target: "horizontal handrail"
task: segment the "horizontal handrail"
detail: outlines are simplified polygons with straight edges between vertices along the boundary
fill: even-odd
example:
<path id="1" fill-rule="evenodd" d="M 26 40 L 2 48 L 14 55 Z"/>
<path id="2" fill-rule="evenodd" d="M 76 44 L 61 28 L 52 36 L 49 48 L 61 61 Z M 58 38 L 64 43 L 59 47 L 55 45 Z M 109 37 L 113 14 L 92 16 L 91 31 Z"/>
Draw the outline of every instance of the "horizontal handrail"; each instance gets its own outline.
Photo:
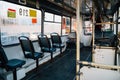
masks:
<path id="1" fill-rule="evenodd" d="M 103 46 L 96 46 L 97 49 L 113 49 L 114 51 L 115 47 L 111 47 Z"/>
<path id="2" fill-rule="evenodd" d="M 80 64 L 91 66 L 100 67 L 108 69 L 120 69 L 120 66 L 116 66 L 110 65 L 100 64 L 91 62 L 83 61 L 78 61 L 79 65 Z"/>

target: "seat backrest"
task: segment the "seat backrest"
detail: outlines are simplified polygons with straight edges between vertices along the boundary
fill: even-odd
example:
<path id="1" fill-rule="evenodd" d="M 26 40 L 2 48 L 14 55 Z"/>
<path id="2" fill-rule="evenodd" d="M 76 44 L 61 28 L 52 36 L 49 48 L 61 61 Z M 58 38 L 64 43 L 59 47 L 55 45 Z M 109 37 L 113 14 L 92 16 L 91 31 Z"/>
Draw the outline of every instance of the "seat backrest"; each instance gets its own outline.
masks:
<path id="1" fill-rule="evenodd" d="M 17 39 L 19 39 L 21 45 L 22 51 L 23 49 L 24 56 L 26 56 L 26 52 L 31 52 L 31 53 L 34 57 L 34 52 L 35 52 L 32 42 L 28 37 L 24 36 L 21 36 Z"/>
<path id="2" fill-rule="evenodd" d="M 38 35 L 38 41 L 41 48 L 51 48 L 50 40 L 48 39 L 47 35 Z"/>
<path id="3" fill-rule="evenodd" d="M 8 61 L 8 59 L 3 48 L 2 47 L 1 45 L 0 47 L 0 57 L 1 65 L 4 66 L 5 66 Z"/>
<path id="4" fill-rule="evenodd" d="M 54 33 L 56 32 L 49 34 L 51 35 L 51 39 L 53 44 L 56 43 L 57 43 L 61 44 L 62 42 L 61 38 L 58 33 Z"/>

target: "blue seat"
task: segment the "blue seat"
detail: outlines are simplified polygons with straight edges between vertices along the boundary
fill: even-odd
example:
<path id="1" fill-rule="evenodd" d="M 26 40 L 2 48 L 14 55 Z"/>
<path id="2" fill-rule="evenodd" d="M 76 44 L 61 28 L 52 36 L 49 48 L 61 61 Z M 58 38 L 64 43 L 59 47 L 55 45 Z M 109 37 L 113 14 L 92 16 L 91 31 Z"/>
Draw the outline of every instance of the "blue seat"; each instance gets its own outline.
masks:
<path id="1" fill-rule="evenodd" d="M 36 68 L 38 68 L 39 64 L 39 58 L 41 58 L 45 55 L 44 54 L 39 52 L 35 52 L 34 47 L 31 40 L 27 37 L 25 36 L 21 36 L 17 39 L 19 39 L 23 53 L 24 53 L 24 57 L 27 58 L 36 60 Z"/>
<path id="2" fill-rule="evenodd" d="M 52 33 L 50 34 L 52 42 L 52 46 L 55 48 L 60 48 L 60 54 L 62 54 L 62 48 L 66 47 L 65 46 L 65 44 L 63 44 L 60 36 L 58 35 L 60 34 L 53 32 L 55 33 Z"/>
<path id="3" fill-rule="evenodd" d="M 13 73 L 13 79 L 16 80 L 17 80 L 17 76 L 16 72 L 17 70 L 16 69 L 23 66 L 26 62 L 23 60 L 18 59 L 14 59 L 8 60 L 8 59 L 5 53 L 3 48 L 0 46 L 0 55 L 1 67 L 4 68 L 8 71 L 12 71 Z"/>
<path id="4" fill-rule="evenodd" d="M 51 62 L 53 59 L 53 52 L 57 51 L 56 50 L 56 48 L 53 48 L 51 45 L 50 41 L 46 35 L 38 35 L 38 41 L 41 48 L 41 51 L 44 52 L 50 52 L 51 54 Z"/>

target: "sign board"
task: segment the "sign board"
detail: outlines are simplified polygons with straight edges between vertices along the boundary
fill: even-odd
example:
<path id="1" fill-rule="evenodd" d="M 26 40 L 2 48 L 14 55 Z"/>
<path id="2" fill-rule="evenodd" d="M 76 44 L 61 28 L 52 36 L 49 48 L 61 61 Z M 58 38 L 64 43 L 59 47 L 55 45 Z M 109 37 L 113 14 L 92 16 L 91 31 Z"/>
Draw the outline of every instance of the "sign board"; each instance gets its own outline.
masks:
<path id="1" fill-rule="evenodd" d="M 9 45 L 17 43 L 19 43 L 18 38 L 20 36 L 27 36 L 31 38 L 35 38 L 33 39 L 37 38 L 37 36 L 41 31 L 41 12 L 42 11 L 31 8 L 19 5 L 17 5 L 15 4 L 2 1 L 0 1 L 0 21 L 1 37 L 1 41 L 2 45 Z"/>

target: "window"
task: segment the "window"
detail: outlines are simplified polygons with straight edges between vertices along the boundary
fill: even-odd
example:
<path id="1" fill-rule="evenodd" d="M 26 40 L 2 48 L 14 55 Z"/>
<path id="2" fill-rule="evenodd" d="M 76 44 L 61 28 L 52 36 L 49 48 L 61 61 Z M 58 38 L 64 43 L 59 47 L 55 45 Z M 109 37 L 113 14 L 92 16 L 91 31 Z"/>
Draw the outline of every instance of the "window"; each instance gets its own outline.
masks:
<path id="1" fill-rule="evenodd" d="M 61 34 L 61 24 L 57 23 L 55 23 L 45 22 L 44 25 L 44 33 L 49 36 L 50 36 L 50 33 L 55 32 L 59 34 Z"/>
<path id="2" fill-rule="evenodd" d="M 49 22 L 58 23 L 56 22 L 61 23 L 61 16 L 50 13 L 45 12 L 45 22 Z"/>
<path id="3" fill-rule="evenodd" d="M 61 34 L 61 16 L 50 13 L 45 12 L 45 16 L 44 29 L 44 34 L 48 35 L 49 37 L 50 35 L 50 33 L 54 32 L 58 32 L 56 33 Z"/>
<path id="4" fill-rule="evenodd" d="M 55 22 L 61 22 L 61 16 L 55 15 L 55 20 L 54 18 Z"/>
<path id="5" fill-rule="evenodd" d="M 54 15 L 50 13 L 45 12 L 45 21 L 53 21 L 54 20 L 53 17 Z"/>

